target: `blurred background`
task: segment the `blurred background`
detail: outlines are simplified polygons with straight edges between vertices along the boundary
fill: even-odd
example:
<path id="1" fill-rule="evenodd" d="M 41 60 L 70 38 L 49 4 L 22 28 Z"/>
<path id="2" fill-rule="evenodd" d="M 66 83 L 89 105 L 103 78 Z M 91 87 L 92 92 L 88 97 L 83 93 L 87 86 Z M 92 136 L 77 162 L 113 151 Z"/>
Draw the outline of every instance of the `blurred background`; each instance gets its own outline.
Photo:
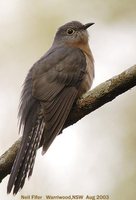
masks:
<path id="1" fill-rule="evenodd" d="M 136 0 L 124 0 L 120 1 L 116 0 L 86 0 L 82 1 L 76 0 L 37 0 L 0 0 L 0 155 L 6 151 L 18 138 L 17 116 L 20 93 L 24 79 L 30 67 L 36 61 L 48 50 L 52 43 L 53 38 L 57 28 L 68 21 L 77 20 L 83 23 L 94 22 L 96 24 L 89 29 L 90 40 L 90 44 L 95 60 L 95 78 L 93 87 L 130 67 L 136 63 Z M 27 181 L 24 187 L 17 196 L 7 195 L 6 192 L 7 183 L 9 176 L 4 179 L 0 185 L 0 197 L 2 200 L 21 199 L 21 195 L 105 195 L 109 195 L 111 200 L 122 200 L 135 199 L 136 195 L 136 159 L 135 155 L 136 149 L 136 88 L 134 88 L 85 117 L 74 125 L 64 130 L 62 135 L 58 136 L 46 154 L 47 155 L 41 156 L 41 150 L 39 150 L 36 160 L 33 175 L 29 181 Z"/>

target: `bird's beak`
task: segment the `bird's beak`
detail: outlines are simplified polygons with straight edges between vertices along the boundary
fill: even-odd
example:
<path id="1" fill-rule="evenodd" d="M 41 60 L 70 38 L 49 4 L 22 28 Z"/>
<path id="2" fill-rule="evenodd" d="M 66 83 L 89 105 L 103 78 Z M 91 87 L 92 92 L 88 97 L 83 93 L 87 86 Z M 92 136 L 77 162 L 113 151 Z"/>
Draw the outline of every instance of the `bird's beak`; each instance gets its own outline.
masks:
<path id="1" fill-rule="evenodd" d="M 96 23 L 88 23 L 84 25 L 85 30 L 86 29 L 93 25 L 94 24 Z"/>

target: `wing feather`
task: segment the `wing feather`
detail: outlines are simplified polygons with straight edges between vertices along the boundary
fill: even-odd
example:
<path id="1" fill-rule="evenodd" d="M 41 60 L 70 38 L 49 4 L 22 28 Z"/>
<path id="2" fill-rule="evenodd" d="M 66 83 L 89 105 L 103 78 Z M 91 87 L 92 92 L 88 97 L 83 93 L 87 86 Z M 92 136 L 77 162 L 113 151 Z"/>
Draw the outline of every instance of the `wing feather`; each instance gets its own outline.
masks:
<path id="1" fill-rule="evenodd" d="M 61 131 L 67 118 L 70 111 L 77 95 L 77 90 L 74 88 L 65 88 L 57 97 L 57 102 L 58 102 L 56 106 L 57 107 L 56 111 L 52 116 L 52 113 L 46 112 L 46 105 L 44 105 L 45 113 L 45 118 L 46 124 L 44 134 L 43 152 L 44 153 L 45 153 L 50 145 L 54 139 Z"/>
<path id="2" fill-rule="evenodd" d="M 39 100 L 41 105 L 43 109 L 43 113 L 45 121 L 45 127 L 44 132 L 42 137 L 43 141 L 42 143 L 43 149 L 43 153 L 45 153 L 52 142 L 57 135 L 61 132 L 65 122 L 71 109 L 74 102 L 78 94 L 78 89 L 83 79 L 86 72 L 86 59 L 84 53 L 78 48 L 71 47 L 65 46 L 61 46 L 63 47 L 58 47 L 55 51 L 50 50 L 50 53 L 47 53 L 47 58 L 39 61 L 34 67 L 32 77 L 33 82 L 32 91 L 33 96 L 38 100 Z"/>

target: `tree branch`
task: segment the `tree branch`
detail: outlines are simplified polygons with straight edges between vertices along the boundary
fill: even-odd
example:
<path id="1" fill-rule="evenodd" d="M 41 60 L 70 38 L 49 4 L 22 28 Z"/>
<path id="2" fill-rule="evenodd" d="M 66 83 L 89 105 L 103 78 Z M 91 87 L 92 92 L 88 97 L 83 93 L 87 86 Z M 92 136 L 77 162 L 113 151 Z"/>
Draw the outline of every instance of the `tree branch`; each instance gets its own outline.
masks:
<path id="1" fill-rule="evenodd" d="M 97 86 L 97 87 L 87 93 L 80 99 L 77 102 L 73 107 L 73 108 L 64 126 L 64 128 L 65 128 L 73 124 L 88 114 L 105 104 L 110 101 L 111 101 L 119 95 L 123 93 L 136 85 L 136 65 L 134 65 L 134 66 L 130 68 L 118 75 Z M 3 178 L 7 176 L 10 172 L 18 149 L 19 149 L 20 145 L 21 138 L 15 142 L 0 158 L 0 182 L 1 182 Z"/>

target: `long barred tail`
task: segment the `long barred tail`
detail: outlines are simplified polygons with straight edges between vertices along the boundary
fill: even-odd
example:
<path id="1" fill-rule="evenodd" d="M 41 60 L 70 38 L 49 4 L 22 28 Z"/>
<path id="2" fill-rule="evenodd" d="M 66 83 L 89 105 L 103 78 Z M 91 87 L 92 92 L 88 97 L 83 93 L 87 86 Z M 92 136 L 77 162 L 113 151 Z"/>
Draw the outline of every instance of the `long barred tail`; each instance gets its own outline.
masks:
<path id="1" fill-rule="evenodd" d="M 11 173 L 9 180 L 7 189 L 7 193 L 10 193 L 13 187 L 13 194 L 16 194 L 23 186 L 25 182 L 25 178 L 28 176 L 29 178 L 32 174 L 33 168 L 35 160 L 36 153 L 38 148 L 39 148 L 40 143 L 44 128 L 45 125 L 43 115 L 40 114 L 37 119 L 35 125 L 27 136 L 22 138 L 21 146 L 15 160 L 12 168 Z"/>

